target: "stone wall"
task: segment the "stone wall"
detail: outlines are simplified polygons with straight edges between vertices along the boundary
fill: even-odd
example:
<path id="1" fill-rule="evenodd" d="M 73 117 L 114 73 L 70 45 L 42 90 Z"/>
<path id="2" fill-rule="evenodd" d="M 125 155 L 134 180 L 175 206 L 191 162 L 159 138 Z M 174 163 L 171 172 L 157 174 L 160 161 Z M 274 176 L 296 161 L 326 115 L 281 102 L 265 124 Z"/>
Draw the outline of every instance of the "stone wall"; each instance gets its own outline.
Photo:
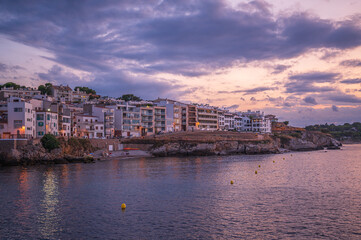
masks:
<path id="1" fill-rule="evenodd" d="M 13 149 L 17 149 L 17 148 L 28 144 L 29 142 L 29 140 L 25 139 L 0 139 L 0 152 L 5 153 L 10 153 Z"/>

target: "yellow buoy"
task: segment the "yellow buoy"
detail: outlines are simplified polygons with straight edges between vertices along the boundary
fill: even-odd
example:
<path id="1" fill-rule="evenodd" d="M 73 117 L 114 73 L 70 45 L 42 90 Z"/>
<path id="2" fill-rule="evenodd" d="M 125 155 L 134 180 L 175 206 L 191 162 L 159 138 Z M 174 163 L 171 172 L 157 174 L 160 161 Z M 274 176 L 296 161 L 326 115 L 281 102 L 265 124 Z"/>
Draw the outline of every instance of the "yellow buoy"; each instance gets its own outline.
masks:
<path id="1" fill-rule="evenodd" d="M 261 166 L 262 165 L 258 165 L 259 169 Z"/>
<path id="2" fill-rule="evenodd" d="M 232 180 L 231 179 L 230 184 L 234 184 L 234 181 Z"/>
<path id="3" fill-rule="evenodd" d="M 272 162 L 275 163 L 275 161 Z"/>
<path id="4" fill-rule="evenodd" d="M 121 204 L 121 209 L 125 209 L 126 208 L 126 204 L 124 203 Z"/>
<path id="5" fill-rule="evenodd" d="M 285 158 L 282 159 L 285 160 Z"/>
<path id="6" fill-rule="evenodd" d="M 258 173 L 256 169 L 255 174 L 257 174 Z"/>

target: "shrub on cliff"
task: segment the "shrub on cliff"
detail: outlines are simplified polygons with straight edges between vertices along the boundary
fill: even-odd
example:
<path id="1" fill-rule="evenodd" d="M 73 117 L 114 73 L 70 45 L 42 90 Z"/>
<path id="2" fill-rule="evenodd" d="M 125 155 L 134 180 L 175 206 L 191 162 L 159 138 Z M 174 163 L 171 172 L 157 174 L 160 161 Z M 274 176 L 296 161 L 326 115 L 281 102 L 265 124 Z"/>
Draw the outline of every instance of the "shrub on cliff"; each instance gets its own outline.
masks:
<path id="1" fill-rule="evenodd" d="M 59 148 L 59 142 L 57 138 L 54 135 L 50 134 L 45 134 L 40 140 L 43 147 L 50 152 L 50 151 L 54 149 Z"/>

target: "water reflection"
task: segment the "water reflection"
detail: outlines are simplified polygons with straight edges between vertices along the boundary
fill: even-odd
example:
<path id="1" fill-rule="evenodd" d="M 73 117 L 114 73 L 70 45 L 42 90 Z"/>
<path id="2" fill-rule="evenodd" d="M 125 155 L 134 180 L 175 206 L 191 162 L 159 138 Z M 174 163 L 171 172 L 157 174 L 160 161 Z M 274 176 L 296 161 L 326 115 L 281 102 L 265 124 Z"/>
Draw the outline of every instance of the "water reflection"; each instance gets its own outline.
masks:
<path id="1" fill-rule="evenodd" d="M 58 180 L 52 168 L 48 168 L 44 174 L 43 189 L 44 197 L 40 204 L 41 212 L 38 218 L 39 226 L 39 231 L 42 237 L 46 239 L 52 238 L 60 230 L 59 227 L 60 218 L 58 214 L 58 208 L 57 206 L 59 202 Z"/>
<path id="2" fill-rule="evenodd" d="M 0 169 L 0 202 L 8 207 L 0 209 L 0 239 L 180 239 L 360 239 L 361 230 L 361 148 L 357 146 L 343 151 L 327 152 L 297 153 L 280 155 L 192 157 L 184 158 L 146 158 L 103 161 L 92 164 L 76 164 L 48 166 L 36 166 L 25 169 L 18 168 Z M 128 206 L 123 213 L 120 207 L 123 202 Z M 234 184 L 230 185 L 230 180 L 235 180 Z"/>

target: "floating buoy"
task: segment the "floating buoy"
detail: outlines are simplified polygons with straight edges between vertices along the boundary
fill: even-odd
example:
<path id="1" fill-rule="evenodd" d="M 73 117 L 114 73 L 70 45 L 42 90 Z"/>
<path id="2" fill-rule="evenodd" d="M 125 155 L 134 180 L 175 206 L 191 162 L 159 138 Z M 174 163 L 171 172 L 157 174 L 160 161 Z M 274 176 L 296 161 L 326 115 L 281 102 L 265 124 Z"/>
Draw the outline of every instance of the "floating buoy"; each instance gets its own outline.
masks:
<path id="1" fill-rule="evenodd" d="M 234 181 L 232 180 L 231 179 L 230 184 L 234 184 Z"/>
<path id="2" fill-rule="evenodd" d="M 292 154 L 291 155 L 292 157 Z"/>
<path id="3" fill-rule="evenodd" d="M 275 163 L 275 161 L 272 162 Z"/>
<path id="4" fill-rule="evenodd" d="M 282 159 L 285 160 L 285 158 Z"/>
<path id="5" fill-rule="evenodd" d="M 124 203 L 121 204 L 121 209 L 125 210 L 124 209 L 126 208 L 126 204 Z"/>
<path id="6" fill-rule="evenodd" d="M 258 165 L 259 169 L 261 166 L 262 165 Z"/>
<path id="7" fill-rule="evenodd" d="M 258 173 L 256 169 L 255 174 L 257 174 Z"/>

